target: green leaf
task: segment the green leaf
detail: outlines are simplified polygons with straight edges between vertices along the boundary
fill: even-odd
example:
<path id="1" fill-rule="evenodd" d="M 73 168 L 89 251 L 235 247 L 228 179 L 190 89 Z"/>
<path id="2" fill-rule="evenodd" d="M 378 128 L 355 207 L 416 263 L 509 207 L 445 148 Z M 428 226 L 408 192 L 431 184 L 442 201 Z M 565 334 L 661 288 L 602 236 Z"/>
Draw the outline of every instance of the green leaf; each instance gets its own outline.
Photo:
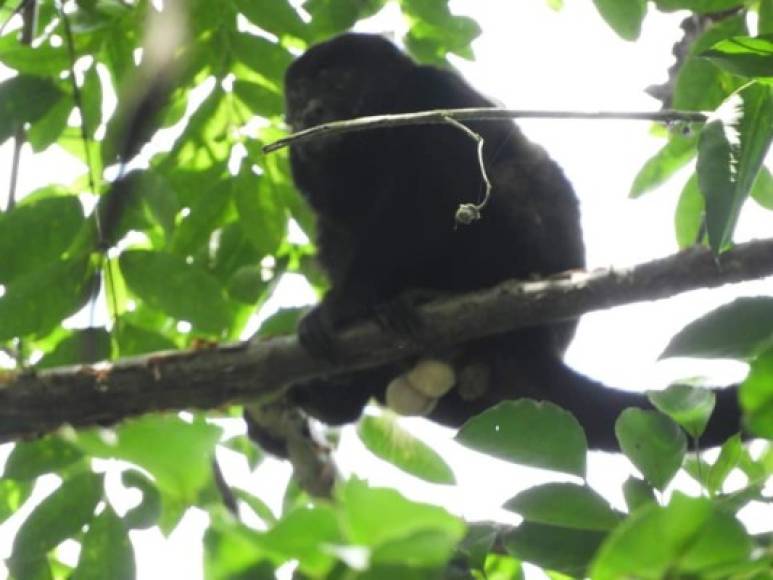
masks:
<path id="1" fill-rule="evenodd" d="M 171 244 L 173 252 L 183 255 L 188 255 L 209 242 L 210 235 L 221 222 L 225 215 L 232 197 L 232 188 L 230 182 L 224 180 L 217 183 L 214 187 L 206 189 L 196 200 L 190 208 L 190 213 L 177 226 Z"/>
<path id="2" fill-rule="evenodd" d="M 451 550 L 465 535 L 465 526 L 461 521 L 440 507 L 409 501 L 393 489 L 371 488 L 363 481 L 353 478 L 337 489 L 342 527 L 347 531 L 347 538 L 352 544 L 375 548 L 410 538 L 418 538 L 422 532 L 438 532 L 434 539 L 445 546 Z"/>
<path id="3" fill-rule="evenodd" d="M 141 493 L 142 497 L 140 503 L 128 510 L 125 514 L 123 518 L 126 527 L 133 529 L 146 529 L 156 524 L 161 514 L 162 508 L 162 498 L 157 488 L 150 479 L 140 472 L 136 470 L 125 470 L 121 476 L 121 481 L 125 487 L 135 489 Z"/>
<path id="4" fill-rule="evenodd" d="M 773 175 L 768 168 L 763 165 L 760 169 L 751 191 L 750 196 L 761 206 L 769 210 L 773 210 Z"/>
<path id="5" fill-rule="evenodd" d="M 14 31 L 0 38 L 0 62 L 6 66 L 26 74 L 45 76 L 56 76 L 69 67 L 70 61 L 64 44 L 56 47 L 48 43 L 42 44 L 33 48 L 21 43 L 18 38 L 18 34 Z"/>
<path id="6" fill-rule="evenodd" d="M 315 507 L 301 507 L 292 511 L 267 532 L 258 537 L 258 544 L 275 563 L 280 564 L 293 559 L 297 559 L 301 572 L 323 579 L 336 563 L 329 546 L 342 544 L 343 540 L 336 513 L 328 506 L 317 506 Z"/>
<path id="7" fill-rule="evenodd" d="M 83 455 L 77 447 L 57 437 L 49 436 L 33 441 L 22 441 L 17 443 L 6 461 L 3 477 L 21 481 L 33 480 L 41 475 L 59 471 L 81 459 Z"/>
<path id="8" fill-rule="evenodd" d="M 282 86 L 285 71 L 293 59 L 293 55 L 281 46 L 266 39 L 243 32 L 238 32 L 231 37 L 231 47 L 236 57 L 244 64 L 278 87 Z"/>
<path id="9" fill-rule="evenodd" d="M 652 157 L 642 166 L 635 178 L 629 194 L 630 198 L 636 198 L 666 182 L 672 175 L 687 164 L 696 155 L 696 147 L 698 139 L 697 134 L 691 133 L 687 135 L 677 132 L 672 132 L 667 143 Z"/>
<path id="10" fill-rule="evenodd" d="M 647 5 L 645 0 L 594 0 L 594 4 L 601 15 L 607 23 L 621 38 L 631 41 L 635 40 L 640 36 L 642 22 L 646 14 Z"/>
<path id="11" fill-rule="evenodd" d="M 71 98 L 63 95 L 56 104 L 52 105 L 48 111 L 38 119 L 32 123 L 26 133 L 26 137 L 32 148 L 37 153 L 43 151 L 58 140 L 67 126 L 68 120 L 74 105 Z"/>
<path id="12" fill-rule="evenodd" d="M 705 200 L 707 232 L 711 248 L 717 254 L 730 243 L 741 202 L 735 196 L 735 189 L 731 169 L 732 157 L 730 144 L 721 121 L 712 121 L 705 126 L 700 134 L 698 146 L 698 156 L 696 168 L 699 186 Z"/>
<path id="13" fill-rule="evenodd" d="M 95 64 L 86 71 L 81 92 L 82 112 L 84 116 L 82 120 L 86 129 L 86 133 L 90 139 L 99 127 L 102 119 L 102 88 L 100 79 Z"/>
<path id="14" fill-rule="evenodd" d="M 746 425 L 750 430 L 760 436 L 773 439 L 773 349 L 770 349 L 752 361 L 750 372 L 739 388 L 739 400 L 745 413 Z"/>
<path id="15" fill-rule="evenodd" d="M 749 359 L 773 344 L 773 298 L 762 296 L 757 297 L 743 297 L 720 307 L 690 323 L 672 338 L 660 358 L 682 356 L 687 357 Z"/>
<path id="16" fill-rule="evenodd" d="M 704 199 L 699 188 L 697 174 L 693 174 L 688 180 L 683 188 L 678 201 L 674 217 L 676 238 L 681 250 L 698 243 L 704 221 L 705 209 Z"/>
<path id="17" fill-rule="evenodd" d="M 610 535 L 601 548 L 588 575 L 595 580 L 615 580 L 628 577 L 649 578 L 678 577 L 701 577 L 700 572 L 714 566 L 745 561 L 750 555 L 751 543 L 740 523 L 733 517 L 716 509 L 707 498 L 689 498 L 677 493 L 665 509 L 655 505 L 641 509 L 630 517 Z"/>
<path id="18" fill-rule="evenodd" d="M 77 364 L 88 364 L 110 359 L 111 351 L 111 344 L 110 333 L 104 328 L 84 328 L 86 329 L 71 331 L 65 338 L 58 342 L 53 350 L 47 353 L 43 357 L 35 366 L 38 369 Z"/>
<path id="19" fill-rule="evenodd" d="M 569 483 L 550 483 L 525 490 L 506 502 L 503 507 L 520 515 L 528 522 L 552 525 L 567 528 L 604 531 L 614 528 L 620 522 L 620 517 L 603 498 L 590 488 Z"/>
<path id="20" fill-rule="evenodd" d="M 759 172 L 762 167 L 773 138 L 773 87 L 758 84 L 754 84 L 741 91 L 742 103 L 742 116 L 739 129 L 740 143 L 740 151 L 737 155 L 737 165 L 735 177 L 735 199 L 739 211 L 741 205 L 746 199 L 756 182 Z"/>
<path id="21" fill-rule="evenodd" d="M 742 84 L 742 80 L 722 70 L 709 60 L 700 57 L 700 53 L 723 39 L 747 33 L 745 21 L 742 15 L 735 15 L 718 21 L 711 26 L 691 44 L 688 56 L 680 68 L 675 81 L 672 106 L 676 109 L 689 110 L 714 110 Z"/>
<path id="22" fill-rule="evenodd" d="M 12 136 L 20 125 L 27 122 L 31 123 L 43 117 L 54 105 L 58 103 L 63 94 L 57 85 L 49 79 L 20 75 L 0 82 L 0 144 Z"/>
<path id="23" fill-rule="evenodd" d="M 271 562 L 266 560 L 259 542 L 259 534 L 236 521 L 232 518 L 221 517 L 217 513 L 204 535 L 204 578 L 211 580 L 275 580 L 274 566 Z"/>
<path id="24" fill-rule="evenodd" d="M 236 7 L 252 22 L 264 30 L 272 33 L 281 38 L 285 35 L 289 35 L 304 39 L 308 37 L 309 32 L 307 27 L 296 11 L 287 0 L 235 0 Z"/>
<path id="25" fill-rule="evenodd" d="M 523 399 L 502 402 L 467 421 L 456 435 L 456 440 L 464 445 L 507 461 L 564 472 L 584 477 L 586 468 L 587 440 L 580 424 L 570 413 L 551 403 Z"/>
<path id="26" fill-rule="evenodd" d="M 635 477 L 631 476 L 626 479 L 623 485 L 623 492 L 629 512 L 633 512 L 643 506 L 657 503 L 653 488 L 644 481 Z"/>
<path id="27" fill-rule="evenodd" d="M 294 334 L 298 325 L 299 321 L 306 312 L 308 312 L 308 308 L 285 308 L 279 310 L 269 318 L 265 320 L 258 330 L 257 335 L 264 338 Z"/>
<path id="28" fill-rule="evenodd" d="M 113 329 L 119 352 L 121 357 L 135 356 L 151 352 L 170 350 L 174 350 L 178 347 L 172 340 L 156 332 L 150 331 L 135 325 L 123 321 Z"/>
<path id="29" fill-rule="evenodd" d="M 730 473 L 739 463 L 743 450 L 743 446 L 740 435 L 736 434 L 728 439 L 722 446 L 719 457 L 709 470 L 707 478 L 707 487 L 711 495 L 714 495 L 721 490 L 724 483 L 727 477 Z"/>
<path id="30" fill-rule="evenodd" d="M 664 489 L 679 469 L 687 449 L 687 440 L 679 426 L 667 417 L 657 412 L 632 408 L 628 408 L 621 413 L 616 422 L 615 427 L 616 436 L 624 453 L 641 472 L 648 481 L 658 489 Z"/>
<path id="31" fill-rule="evenodd" d="M 311 27 L 317 39 L 322 39 L 345 31 L 353 26 L 359 20 L 377 13 L 386 4 L 385 0 L 307 0 L 304 4 L 304 9 L 312 18 Z"/>
<path id="32" fill-rule="evenodd" d="M 750 77 L 773 77 L 773 33 L 756 37 L 744 36 L 738 36 L 720 41 L 709 50 L 702 52 L 701 56 L 710 59 L 724 69 L 734 74 Z"/>
<path id="33" fill-rule="evenodd" d="M 92 284 L 92 267 L 88 257 L 57 261 L 33 272 L 22 275 L 7 286 L 5 294 L 0 299 L 0 341 L 16 337 L 34 334 L 42 335 L 48 332 L 63 319 L 79 310 L 88 298 Z"/>
<path id="34" fill-rule="evenodd" d="M 247 304 L 255 304 L 264 293 L 268 286 L 263 280 L 262 267 L 258 265 L 248 265 L 242 267 L 235 271 L 228 282 L 227 290 L 229 295 L 234 299 Z"/>
<path id="35" fill-rule="evenodd" d="M 486 523 L 472 523 L 468 525 L 468 531 L 465 537 L 459 546 L 459 552 L 464 556 L 467 563 L 471 569 L 484 571 L 487 555 L 491 552 L 499 533 L 498 525 Z"/>
<path id="36" fill-rule="evenodd" d="M 647 391 L 647 397 L 658 410 L 667 415 L 687 431 L 692 437 L 697 439 L 702 435 L 714 409 L 716 401 L 715 395 L 711 390 L 684 384 L 675 384 L 662 391 Z"/>
<path id="37" fill-rule="evenodd" d="M 42 197 L 30 203 L 23 203 L 10 212 L 0 215 L 0 255 L 4 256 L 0 262 L 0 283 L 7 283 L 26 273 L 35 272 L 62 256 L 79 232 L 84 222 L 83 209 L 76 196 Z"/>
<path id="38" fill-rule="evenodd" d="M 665 11 L 688 10 L 699 13 L 711 13 L 724 11 L 742 4 L 741 0 L 654 0 L 659 10 Z"/>
<path id="39" fill-rule="evenodd" d="M 233 84 L 233 91 L 242 102 L 255 114 L 264 117 L 280 116 L 283 112 L 284 106 L 281 94 L 256 83 L 242 80 L 236 80 Z"/>
<path id="40" fill-rule="evenodd" d="M 581 530 L 528 522 L 525 522 L 503 537 L 506 550 L 520 559 L 536 564 L 543 568 L 554 570 L 573 576 L 582 576 L 605 537 L 605 532 Z"/>
<path id="41" fill-rule="evenodd" d="M 152 307 L 160 309 L 176 319 L 189 321 L 196 329 L 213 334 L 222 332 L 230 325 L 232 315 L 230 305 L 226 300 L 223 288 L 217 280 L 207 272 L 192 264 L 188 264 L 184 258 L 170 254 L 141 250 L 123 251 L 119 260 L 121 271 L 129 288 Z"/>
<path id="42" fill-rule="evenodd" d="M 77 534 L 91 519 L 95 508 L 102 496 L 102 477 L 87 471 L 64 481 L 61 486 L 39 504 L 24 522 L 17 533 L 13 543 L 11 558 L 8 563 L 11 573 L 18 578 L 29 578 L 25 573 L 27 565 L 42 556 L 65 540 Z"/>
<path id="43" fill-rule="evenodd" d="M 455 484 L 455 478 L 453 472 L 440 455 L 427 445 L 400 427 L 394 415 L 390 413 L 384 413 L 377 417 L 366 415 L 362 417 L 358 423 L 357 432 L 361 440 L 370 451 L 380 458 L 415 476 L 430 482 L 440 484 Z"/>
<path id="44" fill-rule="evenodd" d="M 235 202 L 239 216 L 239 222 L 245 235 L 253 244 L 259 254 L 264 255 L 273 254 L 286 235 L 287 217 L 284 206 L 266 178 L 254 175 L 247 171 L 242 171 L 233 181 Z"/>
<path id="45" fill-rule="evenodd" d="M 137 420 L 128 421 L 118 427 L 109 438 L 104 438 L 97 432 L 82 432 L 78 434 L 75 444 L 88 454 L 99 457 L 124 459 L 141 467 L 152 475 L 158 488 L 165 493 L 191 504 L 211 477 L 211 463 L 215 446 L 221 434 L 221 428 L 199 421 L 190 424 L 175 416 L 163 415 L 149 415 Z"/>
<path id="46" fill-rule="evenodd" d="M 26 502 L 32 491 L 34 483 L 31 481 L 19 481 L 4 477 L 0 479 L 0 525 L 17 511 Z"/>
<path id="47" fill-rule="evenodd" d="M 270 507 L 262 500 L 253 494 L 243 489 L 233 488 L 234 495 L 245 503 L 268 527 L 272 527 L 276 522 L 276 517 Z"/>
<path id="48" fill-rule="evenodd" d="M 78 564 L 72 575 L 72 580 L 101 580 L 107 578 L 111 580 L 133 580 L 135 576 L 135 565 L 133 548 L 129 539 L 128 532 L 123 522 L 108 504 L 102 512 L 91 523 L 82 543 Z"/>

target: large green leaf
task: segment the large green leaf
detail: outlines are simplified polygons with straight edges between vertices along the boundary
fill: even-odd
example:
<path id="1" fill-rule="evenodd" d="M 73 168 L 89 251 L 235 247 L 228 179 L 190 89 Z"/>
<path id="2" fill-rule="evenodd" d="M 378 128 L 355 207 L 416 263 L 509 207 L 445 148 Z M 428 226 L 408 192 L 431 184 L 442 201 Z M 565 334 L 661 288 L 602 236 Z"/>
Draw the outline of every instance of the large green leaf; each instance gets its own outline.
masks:
<path id="1" fill-rule="evenodd" d="M 266 117 L 277 116 L 283 114 L 284 106 L 281 94 L 256 83 L 243 80 L 236 80 L 233 85 L 233 91 L 237 96 L 254 114 Z"/>
<path id="2" fill-rule="evenodd" d="M 60 88 L 51 80 L 32 76 L 20 75 L 0 82 L 0 144 L 13 135 L 19 125 L 28 122 L 33 122 L 44 116 L 59 100 L 63 94 Z"/>
<path id="3" fill-rule="evenodd" d="M 720 491 L 727 477 L 730 473 L 738 464 L 743 452 L 743 444 L 739 433 L 728 439 L 722 446 L 718 457 L 714 464 L 710 467 L 706 480 L 706 486 L 710 493 L 713 495 Z"/>
<path id="4" fill-rule="evenodd" d="M 84 127 L 89 138 L 92 138 L 96 130 L 98 129 L 102 119 L 102 110 L 103 98 L 101 81 L 97 72 L 96 66 L 92 66 L 85 72 L 83 84 L 80 90 L 81 94 L 81 102 Z"/>
<path id="5" fill-rule="evenodd" d="M 556 570 L 575 577 L 582 577 L 598 548 L 606 536 L 605 532 L 583 530 L 526 522 L 505 535 L 504 542 L 507 551 L 521 559 L 551 570 Z"/>
<path id="6" fill-rule="evenodd" d="M 16 512 L 26 501 L 31 494 L 33 488 L 34 482 L 30 481 L 19 481 L 4 477 L 0 479 L 0 524 Z"/>
<path id="7" fill-rule="evenodd" d="M 322 39 L 345 31 L 353 26 L 357 20 L 373 15 L 384 6 L 387 0 L 308 0 L 303 4 L 304 10 L 313 17 L 309 27 L 317 39 Z"/>
<path id="8" fill-rule="evenodd" d="M 531 466 L 560 471 L 584 477 L 586 468 L 587 441 L 583 430 L 578 421 L 571 414 L 552 403 L 522 399 L 517 401 L 507 401 L 500 403 L 466 422 L 456 436 L 456 440 L 464 445 L 505 460 Z"/>
<path id="9" fill-rule="evenodd" d="M 698 156 L 696 168 L 699 186 L 705 201 L 706 227 L 710 245 L 716 254 L 724 249 L 730 242 L 740 206 L 740 200 L 736 199 L 731 166 L 732 160 L 731 146 L 722 121 L 712 121 L 703 128 L 700 135 L 698 147 Z"/>
<path id="10" fill-rule="evenodd" d="M 506 502 L 503 507 L 522 516 L 525 521 L 568 528 L 605 531 L 613 528 L 620 522 L 620 517 L 602 497 L 590 488 L 569 483 L 550 483 L 525 490 Z"/>
<path id="11" fill-rule="evenodd" d="M 253 530 L 231 518 L 221 516 L 216 514 L 211 525 L 206 530 L 203 541 L 204 555 L 203 563 L 204 577 L 210 580 L 275 580 L 274 564 L 266 559 L 259 541 L 259 534 Z"/>
<path id="12" fill-rule="evenodd" d="M 701 55 L 710 59 L 729 72 L 749 77 L 773 77 L 773 33 L 757 37 L 739 36 L 723 40 L 714 45 L 710 50 L 704 51 Z"/>
<path id="13" fill-rule="evenodd" d="M 666 182 L 673 174 L 688 163 L 696 155 L 697 134 L 684 135 L 678 132 L 673 132 L 669 137 L 668 142 L 652 157 L 644 164 L 637 174 L 631 187 L 630 197 L 636 198 Z"/>
<path id="14" fill-rule="evenodd" d="M 769 349 L 755 359 L 752 363 L 750 372 L 740 387 L 739 394 L 739 401 L 746 414 L 746 425 L 755 433 L 763 437 L 773 439 L 773 349 Z"/>
<path id="15" fill-rule="evenodd" d="M 683 249 L 698 243 L 705 233 L 702 232 L 705 216 L 705 203 L 699 187 L 697 175 L 693 174 L 688 180 L 681 191 L 674 217 L 675 230 L 678 246 Z"/>
<path id="16" fill-rule="evenodd" d="M 720 12 L 743 4 L 742 0 L 655 0 L 655 4 L 659 9 L 664 11 L 687 10 L 700 13 L 707 13 Z"/>
<path id="17" fill-rule="evenodd" d="M 198 249 L 201 245 L 209 242 L 210 235 L 223 219 L 225 215 L 232 197 L 232 189 L 231 184 L 227 179 L 219 182 L 214 187 L 204 190 L 192 206 L 187 216 L 178 223 L 171 244 L 172 251 L 183 255 L 187 255 Z"/>
<path id="18" fill-rule="evenodd" d="M 742 80 L 722 70 L 709 60 L 700 57 L 700 53 L 708 49 L 721 40 L 748 33 L 743 16 L 737 15 L 720 20 L 712 25 L 692 43 L 688 57 L 680 68 L 675 81 L 672 104 L 674 108 L 686 110 L 714 110 L 735 90 L 742 84 Z"/>
<path id="19" fill-rule="evenodd" d="M 273 83 L 277 86 L 282 86 L 285 71 L 293 59 L 292 55 L 283 47 L 264 38 L 238 31 L 232 38 L 231 46 L 235 55 L 241 62 Z"/>
<path id="20" fill-rule="evenodd" d="M 631 475 L 623 484 L 623 492 L 627 506 L 630 512 L 635 512 L 639 507 L 657 503 L 657 501 L 653 488 L 644 481 Z"/>
<path id="21" fill-rule="evenodd" d="M 62 44 L 55 47 L 47 42 L 33 48 L 19 42 L 18 32 L 14 31 L 0 38 L 0 62 L 10 68 L 15 69 L 21 73 L 26 74 L 45 76 L 57 75 L 69 67 L 70 62 L 67 52 L 67 48 Z"/>
<path id="22" fill-rule="evenodd" d="M 115 429 L 114 437 L 106 439 L 95 432 L 84 432 L 79 434 L 75 443 L 86 452 L 96 457 L 118 458 L 135 463 L 153 476 L 158 487 L 164 492 L 187 502 L 192 502 L 211 477 L 211 463 L 215 446 L 221 434 L 221 428 L 199 421 L 189 423 L 175 416 L 163 415 L 150 415 L 137 420 L 128 421 Z"/>
<path id="23" fill-rule="evenodd" d="M 34 272 L 61 257 L 75 238 L 83 224 L 84 220 L 82 206 L 76 196 L 58 196 L 38 199 L 33 202 L 20 205 L 10 212 L 0 215 L 0 283 L 7 283 L 26 273 Z"/>
<path id="24" fill-rule="evenodd" d="M 773 344 L 773 298 L 762 296 L 757 297 L 743 297 L 720 307 L 690 323 L 672 338 L 662 354 L 661 358 L 678 356 L 712 358 L 749 359 Z"/>
<path id="25" fill-rule="evenodd" d="M 57 141 L 67 126 L 68 120 L 74 105 L 73 100 L 64 94 L 44 115 L 32 123 L 26 133 L 27 139 L 35 152 L 41 152 Z"/>
<path id="26" fill-rule="evenodd" d="M 308 37 L 309 30 L 297 12 L 287 0 L 235 0 L 236 6 L 249 20 L 264 30 L 268 31 L 280 37 L 289 35 L 304 39 Z"/>
<path id="27" fill-rule="evenodd" d="M 601 548 L 589 574 L 595 580 L 614 580 L 630 577 L 645 578 L 684 577 L 707 578 L 723 576 L 700 575 L 703 571 L 709 572 L 712 567 L 745 561 L 751 553 L 751 543 L 742 525 L 732 516 L 717 510 L 706 498 L 689 498 L 677 493 L 666 508 L 653 505 L 644 508 L 634 514 L 612 533 Z"/>
<path id="28" fill-rule="evenodd" d="M 134 580 L 135 576 L 134 552 L 125 525 L 108 504 L 105 508 L 91 523 L 82 543 L 78 563 L 72 575 L 72 580 L 103 580 L 107 578 L 111 580 Z"/>
<path id="29" fill-rule="evenodd" d="M 422 479 L 439 484 L 454 484 L 455 480 L 453 472 L 441 456 L 426 444 L 400 427 L 394 415 L 386 412 L 377 417 L 368 415 L 362 417 L 359 422 L 357 428 L 358 435 L 367 448 L 377 456 L 391 463 L 404 471 Z"/>
<path id="30" fill-rule="evenodd" d="M 57 343 L 53 350 L 45 354 L 41 360 L 35 365 L 39 369 L 68 365 L 93 363 L 110 359 L 111 351 L 111 340 L 110 333 L 104 328 L 91 327 L 79 330 L 71 331 L 67 336 Z"/>
<path id="31" fill-rule="evenodd" d="M 7 286 L 5 294 L 0 299 L 0 341 L 15 337 L 47 333 L 63 319 L 81 308 L 87 299 L 92 285 L 92 269 L 89 257 L 81 257 L 75 259 L 59 260 L 17 278 Z"/>
<path id="32" fill-rule="evenodd" d="M 245 235 L 253 244 L 259 254 L 264 255 L 273 254 L 278 246 L 284 238 L 287 226 L 287 215 L 281 200 L 265 177 L 255 175 L 245 170 L 233 180 L 234 196 L 239 217 L 239 222 Z"/>
<path id="33" fill-rule="evenodd" d="M 194 264 L 190 264 L 182 257 L 166 253 L 141 250 L 124 251 L 119 260 L 120 268 L 128 286 L 134 293 L 153 307 L 162 310 L 174 318 L 188 321 L 198 330 L 211 333 L 220 333 L 230 326 L 232 315 L 230 306 L 226 299 L 223 288 L 214 277 Z"/>
<path id="34" fill-rule="evenodd" d="M 350 543 L 368 547 L 372 550 L 374 560 L 383 563 L 407 563 L 413 566 L 436 566 L 442 564 L 450 558 L 454 548 L 465 535 L 465 526 L 460 520 L 439 507 L 410 501 L 401 496 L 397 491 L 390 489 L 371 488 L 362 481 L 353 478 L 339 489 L 338 498 L 340 502 L 341 522 Z"/>
<path id="35" fill-rule="evenodd" d="M 680 468 L 687 449 L 687 439 L 678 425 L 669 418 L 657 412 L 632 408 L 628 408 L 621 413 L 615 424 L 615 432 L 621 448 L 625 454 L 651 484 L 663 490 Z"/>
<path id="36" fill-rule="evenodd" d="M 7 459 L 3 476 L 9 478 L 22 481 L 34 479 L 46 473 L 57 472 L 79 460 L 83 457 L 82 452 L 75 446 L 57 437 L 49 436 L 38 440 L 18 442 Z"/>
<path id="37" fill-rule="evenodd" d="M 646 14 L 647 5 L 645 0 L 594 0 L 594 4 L 601 15 L 610 26 L 621 38 L 632 41 L 637 39 L 641 31 L 642 22 Z"/>
<path id="38" fill-rule="evenodd" d="M 35 561 L 68 538 L 78 533 L 91 519 L 95 508 L 102 496 L 102 477 L 87 471 L 64 481 L 61 486 L 39 504 L 24 522 L 17 533 L 13 543 L 12 553 L 9 565 L 12 574 L 17 578 L 29 578 L 27 565 L 37 565 Z"/>

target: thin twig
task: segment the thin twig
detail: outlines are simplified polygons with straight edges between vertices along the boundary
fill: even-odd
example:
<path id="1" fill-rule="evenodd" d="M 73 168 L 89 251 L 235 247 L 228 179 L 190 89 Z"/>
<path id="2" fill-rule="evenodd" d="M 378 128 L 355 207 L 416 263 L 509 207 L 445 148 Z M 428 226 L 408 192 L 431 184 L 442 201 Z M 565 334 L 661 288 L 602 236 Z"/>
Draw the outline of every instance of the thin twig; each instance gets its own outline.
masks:
<path id="1" fill-rule="evenodd" d="M 19 123 L 16 129 L 14 137 L 14 147 L 12 160 L 9 190 L 6 206 L 6 211 L 10 211 L 15 207 L 21 156 L 23 146 L 26 140 L 26 136 L 23 124 Z M 20 41 L 22 45 L 30 46 L 32 42 L 36 20 L 36 10 L 37 4 L 35 0 L 23 0 L 15 10 L 12 16 L 21 11 L 23 11 L 22 17 L 23 21 L 22 31 Z M 2 25 L 4 27 L 8 21 Z"/>
<path id="2" fill-rule="evenodd" d="M 478 204 L 471 203 L 461 204 L 458 208 L 455 215 L 455 220 L 457 224 L 467 225 L 480 219 L 481 210 L 485 207 L 491 197 L 492 185 L 485 166 L 484 155 L 484 149 L 485 141 L 482 136 L 451 116 L 447 116 L 446 121 L 453 126 L 461 130 L 471 138 L 477 142 L 477 151 L 479 167 L 485 186 L 484 199 Z"/>
<path id="3" fill-rule="evenodd" d="M 565 119 L 588 120 L 641 120 L 668 123 L 704 123 L 708 118 L 705 114 L 697 112 L 669 110 L 646 112 L 619 112 L 605 111 L 593 112 L 529 110 L 518 110 L 489 107 L 481 108 L 444 109 L 398 114 L 369 116 L 346 120 L 333 121 L 305 129 L 263 146 L 263 153 L 269 153 L 293 144 L 335 133 L 342 133 L 375 129 L 379 128 L 429 124 L 446 124 L 450 118 L 460 121 L 495 121 L 507 119 L 532 118 L 560 120 Z"/>

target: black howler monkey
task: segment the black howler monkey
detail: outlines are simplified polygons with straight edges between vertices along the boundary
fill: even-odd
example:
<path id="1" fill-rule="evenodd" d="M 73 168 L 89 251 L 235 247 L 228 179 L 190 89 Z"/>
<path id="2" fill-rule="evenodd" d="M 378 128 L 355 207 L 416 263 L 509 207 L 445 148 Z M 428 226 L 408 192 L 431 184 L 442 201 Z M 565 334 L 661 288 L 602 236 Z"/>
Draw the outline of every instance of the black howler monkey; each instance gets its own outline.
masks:
<path id="1" fill-rule="evenodd" d="M 319 260 L 329 273 L 331 288 L 323 300 L 300 322 L 299 337 L 314 353 L 324 349 L 329 332 L 388 305 L 395 305 L 406 291 L 418 290 L 448 293 L 478 290 L 509 278 L 524 279 L 585 267 L 577 198 L 562 171 L 540 147 L 528 141 L 511 121 L 465 123 L 485 139 L 485 163 L 494 191 L 479 221 L 456 227 L 453 218 L 459 203 L 476 202 L 484 191 L 473 141 L 456 127 L 440 125 L 385 128 L 323 137 L 292 145 L 290 155 L 293 179 L 317 215 Z M 645 395 L 607 388 L 567 367 L 561 360 L 577 322 L 527 328 L 471 342 L 445 353 L 431 353 L 408 369 L 394 365 L 295 386 L 289 397 L 309 413 L 327 423 L 340 424 L 355 420 L 370 397 L 374 396 L 401 410 L 424 415 L 443 424 L 455 426 L 503 399 L 526 397 L 552 401 L 572 412 L 585 428 L 591 448 L 618 449 L 613 426 L 618 413 L 628 406 L 649 407 Z M 345 34 L 311 48 L 288 68 L 285 81 L 287 122 L 296 131 L 331 120 L 432 109 L 493 106 L 453 72 L 416 64 L 383 37 L 360 34 Z M 739 429 L 739 412 L 735 389 L 717 391 L 717 407 L 702 441 L 713 446 Z"/>

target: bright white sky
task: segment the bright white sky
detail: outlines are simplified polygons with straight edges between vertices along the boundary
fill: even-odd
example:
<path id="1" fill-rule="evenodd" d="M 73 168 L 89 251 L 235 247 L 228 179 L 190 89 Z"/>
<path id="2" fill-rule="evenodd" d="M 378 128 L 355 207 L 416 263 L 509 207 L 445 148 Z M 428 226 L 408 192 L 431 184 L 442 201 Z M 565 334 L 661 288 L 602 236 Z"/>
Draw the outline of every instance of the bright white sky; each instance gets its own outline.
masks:
<path id="1" fill-rule="evenodd" d="M 481 91 L 511 108 L 570 110 L 654 110 L 660 105 L 642 91 L 646 86 L 662 82 L 673 59 L 670 48 L 679 35 L 680 15 L 650 14 L 637 43 L 622 42 L 600 18 L 591 3 L 569 0 L 561 13 L 552 12 L 542 0 L 524 2 L 451 2 L 455 12 L 472 15 L 480 24 L 484 33 L 474 44 L 476 62 L 455 62 L 466 78 Z M 640 166 L 663 142 L 650 136 L 648 123 L 611 121 L 533 121 L 520 123 L 529 136 L 543 145 L 563 167 L 581 199 L 589 267 L 626 266 L 675 252 L 672 218 L 677 196 L 689 172 L 682 172 L 667 186 L 636 201 L 626 199 L 630 184 Z M 676 378 L 711 373 L 719 385 L 744 375 L 742 365 L 681 361 L 655 361 L 670 337 L 690 320 L 739 294 L 771 294 L 770 279 L 719 290 L 694 292 L 666 301 L 623 307 L 584 317 L 567 358 L 572 366 L 607 384 L 637 390 L 664 387 Z M 356 473 L 376 484 L 395 486 L 412 498 L 442 504 L 470 520 L 504 516 L 497 507 L 521 489 L 561 477 L 541 470 L 514 467 L 462 450 L 450 440 L 451 432 L 415 419 L 404 423 L 446 456 L 459 479 L 454 488 L 425 484 L 368 455 L 351 431 L 344 434 L 339 460 L 343 473 Z M 132 532 L 140 579 L 201 578 L 201 537 L 207 516 L 192 511 L 168 540 L 155 531 Z M 260 494 L 271 506 L 278 506 L 289 469 L 271 460 L 251 474 L 237 456 L 226 451 L 219 454 L 227 480 Z M 589 483 L 619 507 L 623 507 L 620 485 L 632 470 L 624 457 L 594 452 L 589 465 Z M 22 161 L 21 191 L 29 191 L 54 179 L 65 183 L 81 170 L 67 157 L 53 156 L 50 173 L 40 172 L 41 161 Z M 741 218 L 737 240 L 768 236 L 773 229 L 773 215 L 749 204 Z M 771 528 L 773 509 L 755 506 L 755 518 L 745 518 L 752 532 Z M 11 537 L 22 518 L 15 517 L 0 528 L 0 559 L 9 555 Z M 280 299 L 285 306 L 309 300 L 309 293 L 297 284 L 289 283 Z M 374 32 L 393 31 L 395 21 L 389 13 L 361 27 Z M 121 513 L 137 499 L 128 493 L 110 493 Z M 676 485 L 694 494 L 698 489 L 685 477 L 679 477 Z M 76 562 L 78 548 L 69 545 L 66 561 Z M 11 149 L 9 143 L 0 148 L 0 159 L 10 159 Z M 0 183 L 7 183 L 6 164 L 0 167 Z M 36 493 L 39 498 L 55 483 L 51 480 Z M 529 577 L 543 577 L 532 570 Z M 0 580 L 5 576 L 0 564 Z"/>

